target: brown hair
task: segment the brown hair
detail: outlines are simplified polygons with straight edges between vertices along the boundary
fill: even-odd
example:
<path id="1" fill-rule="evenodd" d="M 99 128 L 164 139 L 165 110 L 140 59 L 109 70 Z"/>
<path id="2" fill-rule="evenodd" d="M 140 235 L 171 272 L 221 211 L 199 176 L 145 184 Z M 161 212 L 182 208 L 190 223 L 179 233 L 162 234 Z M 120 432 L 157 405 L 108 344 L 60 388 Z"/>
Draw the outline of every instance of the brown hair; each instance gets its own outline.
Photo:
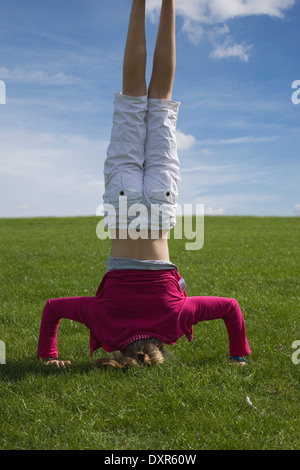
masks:
<path id="1" fill-rule="evenodd" d="M 156 338 L 140 339 L 130 344 L 123 350 L 114 352 L 114 359 L 110 358 L 103 358 L 96 360 L 96 365 L 100 367 L 104 367 L 108 366 L 121 369 L 132 366 L 145 365 L 153 365 L 165 362 L 164 359 L 163 343 Z"/>

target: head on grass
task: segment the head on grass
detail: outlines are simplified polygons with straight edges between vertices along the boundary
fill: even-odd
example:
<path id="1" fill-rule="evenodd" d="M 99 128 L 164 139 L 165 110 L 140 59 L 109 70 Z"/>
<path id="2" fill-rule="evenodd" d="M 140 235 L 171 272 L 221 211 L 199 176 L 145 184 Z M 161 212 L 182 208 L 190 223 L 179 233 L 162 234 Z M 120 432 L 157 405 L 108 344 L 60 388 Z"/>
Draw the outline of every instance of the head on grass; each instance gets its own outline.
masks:
<path id="1" fill-rule="evenodd" d="M 156 338 L 149 338 L 136 341 L 128 345 L 124 350 L 114 352 L 114 359 L 108 358 L 102 358 L 96 361 L 96 365 L 100 367 L 107 367 L 107 366 L 115 368 L 122 369 L 133 366 L 144 365 L 156 365 L 164 362 L 164 358 L 163 343 Z"/>

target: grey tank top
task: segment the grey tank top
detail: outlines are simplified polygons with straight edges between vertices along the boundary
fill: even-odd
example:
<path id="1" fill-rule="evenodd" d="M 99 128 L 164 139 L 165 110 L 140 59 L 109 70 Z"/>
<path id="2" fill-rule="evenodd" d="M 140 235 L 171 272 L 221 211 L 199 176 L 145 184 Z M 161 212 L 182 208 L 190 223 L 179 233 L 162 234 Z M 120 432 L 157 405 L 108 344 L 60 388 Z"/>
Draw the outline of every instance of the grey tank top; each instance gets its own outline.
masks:
<path id="1" fill-rule="evenodd" d="M 175 269 L 178 271 L 178 267 L 169 261 L 159 260 L 140 260 L 128 258 L 109 257 L 106 263 L 107 268 L 107 272 L 114 270 L 128 269 L 145 270 L 160 270 Z"/>

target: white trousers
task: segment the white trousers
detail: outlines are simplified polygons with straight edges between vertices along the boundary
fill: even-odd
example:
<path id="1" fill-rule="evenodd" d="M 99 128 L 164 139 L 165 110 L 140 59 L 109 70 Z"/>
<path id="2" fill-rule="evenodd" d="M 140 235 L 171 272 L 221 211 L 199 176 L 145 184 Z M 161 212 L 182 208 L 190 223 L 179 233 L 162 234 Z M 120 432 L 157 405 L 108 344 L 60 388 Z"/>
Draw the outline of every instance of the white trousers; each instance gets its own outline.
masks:
<path id="1" fill-rule="evenodd" d="M 176 225 L 176 211 L 178 195 L 178 184 L 180 180 L 180 167 L 177 150 L 176 137 L 176 127 L 180 102 L 150 98 L 146 96 L 136 97 L 115 93 L 113 120 L 110 145 L 107 150 L 107 157 L 104 164 L 105 192 L 103 196 L 105 214 L 108 218 L 108 228 L 126 228 L 138 213 L 143 221 L 141 229 L 168 230 Z M 114 208 L 115 212 L 109 209 Z"/>

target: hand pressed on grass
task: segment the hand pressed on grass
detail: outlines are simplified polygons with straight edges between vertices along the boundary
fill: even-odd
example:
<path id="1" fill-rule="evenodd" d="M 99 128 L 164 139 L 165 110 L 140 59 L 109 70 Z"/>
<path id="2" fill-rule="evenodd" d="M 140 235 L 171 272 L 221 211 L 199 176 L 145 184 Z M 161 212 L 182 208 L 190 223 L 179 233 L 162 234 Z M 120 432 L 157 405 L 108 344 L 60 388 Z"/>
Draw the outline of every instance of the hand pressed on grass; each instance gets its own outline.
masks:
<path id="1" fill-rule="evenodd" d="M 70 361 L 66 361 L 55 359 L 47 359 L 49 360 L 45 360 L 45 362 L 46 366 L 51 365 L 56 366 L 58 368 L 64 368 L 66 365 L 70 365 L 71 363 Z"/>

